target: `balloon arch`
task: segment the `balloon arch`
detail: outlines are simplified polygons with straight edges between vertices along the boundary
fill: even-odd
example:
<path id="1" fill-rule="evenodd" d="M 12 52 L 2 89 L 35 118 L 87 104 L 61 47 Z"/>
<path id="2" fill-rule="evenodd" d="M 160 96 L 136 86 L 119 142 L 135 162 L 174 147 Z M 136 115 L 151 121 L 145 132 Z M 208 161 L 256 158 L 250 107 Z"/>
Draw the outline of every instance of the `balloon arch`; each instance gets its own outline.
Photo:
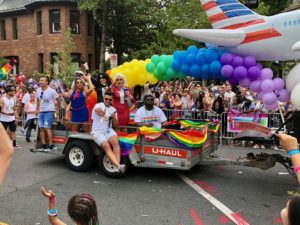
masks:
<path id="1" fill-rule="evenodd" d="M 215 48 L 201 48 L 199 49 L 195 46 L 191 46 L 183 51 L 177 50 L 171 55 L 153 55 L 151 59 L 141 60 L 135 59 L 111 70 L 109 75 L 113 79 L 118 73 L 122 73 L 126 77 L 128 87 L 132 87 L 137 84 L 142 85 L 149 83 L 154 84 L 158 81 L 169 81 L 174 78 L 185 78 L 188 74 L 195 78 L 208 79 L 217 79 L 223 81 L 227 81 L 233 85 L 239 85 L 242 87 L 248 87 L 252 91 L 258 93 L 258 97 L 264 104 L 267 109 L 274 110 L 278 108 L 278 101 L 283 102 L 287 102 L 290 98 L 290 92 L 285 88 L 285 81 L 280 78 L 273 79 L 273 71 L 269 68 L 263 68 L 262 64 L 258 63 L 254 57 L 250 56 L 243 57 Z"/>

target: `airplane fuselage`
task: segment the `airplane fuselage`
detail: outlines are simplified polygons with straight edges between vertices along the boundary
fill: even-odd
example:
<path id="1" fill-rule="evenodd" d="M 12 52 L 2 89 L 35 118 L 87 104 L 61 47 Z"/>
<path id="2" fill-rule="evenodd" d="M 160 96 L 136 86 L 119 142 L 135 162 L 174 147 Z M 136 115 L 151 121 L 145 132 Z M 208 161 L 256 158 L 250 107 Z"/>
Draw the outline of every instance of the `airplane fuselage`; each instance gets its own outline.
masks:
<path id="1" fill-rule="evenodd" d="M 300 59 L 300 52 L 294 51 L 293 52 L 292 47 L 295 43 L 300 41 L 300 10 L 284 13 L 269 17 L 263 17 L 264 22 L 250 26 L 236 29 L 244 31 L 247 35 L 245 43 L 242 43 L 239 45 L 231 47 L 226 47 L 229 51 L 237 54 L 244 55 L 250 55 L 254 56 L 257 60 L 268 61 L 282 61 L 289 60 Z"/>

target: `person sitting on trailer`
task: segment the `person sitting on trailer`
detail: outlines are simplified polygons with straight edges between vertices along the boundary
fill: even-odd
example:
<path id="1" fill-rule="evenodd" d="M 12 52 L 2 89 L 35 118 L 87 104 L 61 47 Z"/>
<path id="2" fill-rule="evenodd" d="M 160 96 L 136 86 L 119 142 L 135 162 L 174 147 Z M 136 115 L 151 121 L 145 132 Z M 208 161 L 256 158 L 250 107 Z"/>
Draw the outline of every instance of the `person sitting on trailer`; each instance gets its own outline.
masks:
<path id="1" fill-rule="evenodd" d="M 107 91 L 104 95 L 104 103 L 97 103 L 94 107 L 92 113 L 92 119 L 93 121 L 92 126 L 92 130 L 91 134 L 93 138 L 97 145 L 101 147 L 105 152 L 107 156 L 111 161 L 113 165 L 115 165 L 117 169 L 115 172 L 124 173 L 126 168 L 124 164 L 120 164 L 121 152 L 117 133 L 116 133 L 112 127 L 112 125 L 117 126 L 118 122 L 117 112 L 115 108 L 111 106 L 113 98 L 113 92 Z"/>
<path id="2" fill-rule="evenodd" d="M 148 127 L 161 128 L 161 127 L 166 125 L 167 121 L 167 119 L 164 113 L 159 107 L 155 106 L 154 105 L 154 97 L 151 95 L 145 95 L 144 98 L 144 106 L 140 107 L 137 111 L 135 115 L 134 121 L 136 125 L 136 126 L 140 127 L 144 126 Z"/>

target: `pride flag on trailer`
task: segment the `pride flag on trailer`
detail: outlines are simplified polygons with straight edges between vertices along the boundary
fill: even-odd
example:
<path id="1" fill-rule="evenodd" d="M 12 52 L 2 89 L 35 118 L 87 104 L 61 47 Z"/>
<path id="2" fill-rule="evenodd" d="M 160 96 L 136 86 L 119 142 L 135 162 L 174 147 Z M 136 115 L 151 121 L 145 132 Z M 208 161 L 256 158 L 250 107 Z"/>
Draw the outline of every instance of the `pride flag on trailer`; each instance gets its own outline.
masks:
<path id="1" fill-rule="evenodd" d="M 151 141 L 153 141 L 161 137 L 162 135 L 162 129 L 158 128 L 148 127 L 144 126 L 139 128 L 140 134 L 143 135 L 146 140 L 150 142 Z"/>
<path id="2" fill-rule="evenodd" d="M 185 120 L 181 120 L 180 122 L 182 126 L 187 127 L 202 128 L 200 127 L 208 126 L 208 128 L 211 132 L 216 133 L 219 131 L 220 125 L 218 121 L 197 121 Z"/>
<path id="3" fill-rule="evenodd" d="M 8 63 L 0 69 L 0 80 L 5 80 L 6 78 L 7 73 L 11 71 L 13 68 L 14 67 L 10 64 Z"/>
<path id="4" fill-rule="evenodd" d="M 176 145 L 182 148 L 188 149 L 191 150 L 194 148 L 198 148 L 202 146 L 203 142 L 204 144 L 207 139 L 207 136 L 208 130 L 207 126 L 203 126 L 205 127 L 198 129 L 200 130 L 193 130 L 193 129 L 181 132 L 173 131 L 167 131 L 166 133 L 169 139 Z"/>
<path id="5" fill-rule="evenodd" d="M 135 143 L 138 136 L 138 134 L 137 132 L 129 134 L 120 132 L 116 133 L 118 134 L 119 142 L 121 150 L 121 155 L 123 156 L 127 156 L 129 155 L 131 150 Z"/>

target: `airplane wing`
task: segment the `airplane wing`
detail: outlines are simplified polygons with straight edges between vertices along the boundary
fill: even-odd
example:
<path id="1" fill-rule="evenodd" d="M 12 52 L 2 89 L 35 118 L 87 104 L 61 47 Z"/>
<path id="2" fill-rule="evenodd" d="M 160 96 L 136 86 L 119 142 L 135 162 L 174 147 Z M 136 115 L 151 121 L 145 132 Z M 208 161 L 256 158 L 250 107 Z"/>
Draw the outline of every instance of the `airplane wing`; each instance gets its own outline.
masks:
<path id="1" fill-rule="evenodd" d="M 296 42 L 292 47 L 292 50 L 295 51 L 300 51 L 300 41 Z"/>
<path id="2" fill-rule="evenodd" d="M 213 29 L 177 29 L 173 31 L 173 34 L 186 38 L 197 41 L 206 43 L 213 44 L 220 46 L 225 46 L 227 47 L 239 45 L 245 38 L 246 35 L 244 31 L 238 30 Z"/>

